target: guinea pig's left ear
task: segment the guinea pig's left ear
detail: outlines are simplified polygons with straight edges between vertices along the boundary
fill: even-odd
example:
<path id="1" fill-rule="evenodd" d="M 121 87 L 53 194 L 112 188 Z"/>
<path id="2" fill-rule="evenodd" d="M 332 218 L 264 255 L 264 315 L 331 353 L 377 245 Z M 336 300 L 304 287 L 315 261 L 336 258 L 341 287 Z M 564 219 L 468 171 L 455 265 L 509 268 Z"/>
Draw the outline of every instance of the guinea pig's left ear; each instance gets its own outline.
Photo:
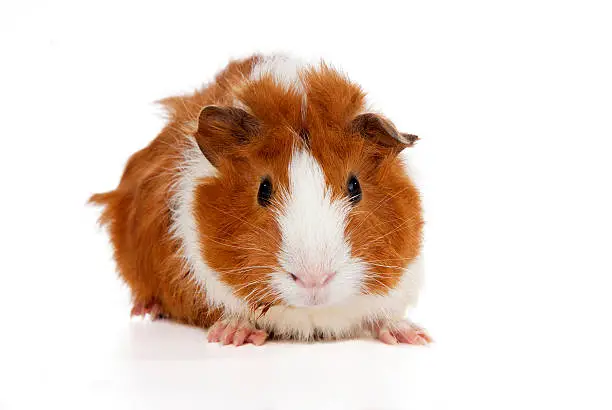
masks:
<path id="1" fill-rule="evenodd" d="M 201 151 L 212 164 L 216 166 L 221 158 L 237 146 L 247 144 L 257 135 L 260 125 L 259 121 L 252 115 L 241 109 L 233 107 L 226 107 L 211 105 L 203 108 L 199 115 L 198 122 L 198 126 L 195 136 L 196 141 Z"/>
<path id="2" fill-rule="evenodd" d="M 365 113 L 357 116 L 352 120 L 350 125 L 351 131 L 359 134 L 365 138 L 383 147 L 398 153 L 405 148 L 413 146 L 419 138 L 415 135 L 403 133 L 399 132 L 391 121 L 379 115 L 372 113 Z"/>

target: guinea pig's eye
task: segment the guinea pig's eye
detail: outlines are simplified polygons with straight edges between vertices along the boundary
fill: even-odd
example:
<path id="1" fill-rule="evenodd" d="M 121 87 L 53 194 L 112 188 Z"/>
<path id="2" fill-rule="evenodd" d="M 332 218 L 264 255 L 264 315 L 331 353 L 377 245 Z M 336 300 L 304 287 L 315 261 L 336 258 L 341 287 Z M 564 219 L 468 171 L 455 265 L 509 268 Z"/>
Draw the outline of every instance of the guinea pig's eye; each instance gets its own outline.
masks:
<path id="1" fill-rule="evenodd" d="M 361 188 L 358 180 L 355 176 L 351 176 L 348 181 L 347 184 L 347 188 L 349 199 L 353 204 L 357 203 L 361 200 L 362 194 Z"/>
<path id="2" fill-rule="evenodd" d="M 272 193 L 272 184 L 269 178 L 265 176 L 262 180 L 259 187 L 258 195 L 257 199 L 259 204 L 264 207 L 268 206 L 270 204 Z"/>

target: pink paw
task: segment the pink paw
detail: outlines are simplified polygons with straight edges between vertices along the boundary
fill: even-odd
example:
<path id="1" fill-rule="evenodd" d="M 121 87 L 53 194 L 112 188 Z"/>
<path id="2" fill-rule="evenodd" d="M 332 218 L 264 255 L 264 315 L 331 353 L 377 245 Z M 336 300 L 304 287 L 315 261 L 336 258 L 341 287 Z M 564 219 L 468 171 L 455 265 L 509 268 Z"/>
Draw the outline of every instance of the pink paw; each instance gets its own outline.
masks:
<path id="1" fill-rule="evenodd" d="M 251 343 L 258 346 L 263 344 L 266 340 L 268 335 L 265 331 L 256 329 L 254 326 L 247 322 L 237 322 L 233 321 L 219 320 L 208 330 L 208 341 L 214 343 L 220 343 L 223 345 L 227 345 L 232 344 L 236 346 L 242 345 L 246 343 Z"/>
<path id="2" fill-rule="evenodd" d="M 423 329 L 406 319 L 404 319 L 399 321 L 390 323 L 383 323 L 375 326 L 374 331 L 378 339 L 379 340 L 387 344 L 394 345 L 400 343 L 418 345 L 427 345 L 433 341 L 427 332 Z"/>
<path id="3" fill-rule="evenodd" d="M 161 304 L 155 300 L 151 300 L 146 303 L 135 303 L 131 311 L 131 316 L 144 316 L 148 314 L 150 315 L 151 320 L 155 320 L 168 317 L 168 315 L 164 313 Z"/>

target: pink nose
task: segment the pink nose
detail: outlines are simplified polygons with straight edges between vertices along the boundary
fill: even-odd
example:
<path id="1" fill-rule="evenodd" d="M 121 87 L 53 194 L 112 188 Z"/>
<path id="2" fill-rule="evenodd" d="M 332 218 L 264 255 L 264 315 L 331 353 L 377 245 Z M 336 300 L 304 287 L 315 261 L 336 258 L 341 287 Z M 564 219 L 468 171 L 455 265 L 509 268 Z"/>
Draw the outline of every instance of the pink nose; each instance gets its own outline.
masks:
<path id="1" fill-rule="evenodd" d="M 298 272 L 294 274 L 290 274 L 291 276 L 298 285 L 305 288 L 319 288 L 324 286 L 330 282 L 335 275 L 336 272 L 326 273 L 302 272 Z"/>

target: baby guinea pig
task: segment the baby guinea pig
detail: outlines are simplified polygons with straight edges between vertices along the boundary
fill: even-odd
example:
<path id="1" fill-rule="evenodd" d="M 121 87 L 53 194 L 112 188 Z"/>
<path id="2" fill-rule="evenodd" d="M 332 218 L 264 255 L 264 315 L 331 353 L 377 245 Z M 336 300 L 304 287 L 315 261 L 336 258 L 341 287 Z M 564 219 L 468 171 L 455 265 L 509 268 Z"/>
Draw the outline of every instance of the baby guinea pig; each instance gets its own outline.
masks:
<path id="1" fill-rule="evenodd" d="M 415 143 L 417 136 L 400 133 L 386 117 L 368 111 L 363 90 L 325 63 L 307 65 L 286 56 L 255 56 L 230 63 L 210 84 L 192 94 L 161 100 L 169 114 L 169 123 L 148 146 L 131 156 L 116 190 L 91 196 L 91 202 L 104 207 L 99 221 L 108 227 L 120 275 L 130 287 L 133 298 L 132 315 L 150 315 L 210 329 L 207 340 L 224 344 L 262 344 L 269 337 L 309 340 L 347 338 L 369 332 L 385 343 L 425 344 L 431 341 L 426 332 L 403 317 L 408 307 L 415 304 L 421 276 L 420 259 L 423 220 L 419 196 L 399 154 Z"/>

